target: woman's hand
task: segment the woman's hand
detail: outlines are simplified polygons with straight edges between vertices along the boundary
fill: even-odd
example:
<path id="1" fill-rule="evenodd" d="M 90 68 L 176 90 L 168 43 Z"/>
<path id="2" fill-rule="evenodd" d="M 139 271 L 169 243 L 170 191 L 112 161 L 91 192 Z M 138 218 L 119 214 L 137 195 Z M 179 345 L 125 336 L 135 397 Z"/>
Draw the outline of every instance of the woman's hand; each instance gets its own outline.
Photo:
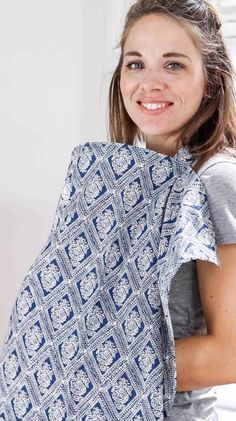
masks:
<path id="1" fill-rule="evenodd" d="M 177 383 L 177 391 L 185 391 L 194 390 L 216 385 L 232 383 L 236 383 L 236 244 L 218 245 L 218 253 L 221 264 L 221 269 L 214 264 L 202 261 L 197 261 L 197 272 L 201 301 L 207 325 L 207 335 L 190 337 L 176 340 Z"/>

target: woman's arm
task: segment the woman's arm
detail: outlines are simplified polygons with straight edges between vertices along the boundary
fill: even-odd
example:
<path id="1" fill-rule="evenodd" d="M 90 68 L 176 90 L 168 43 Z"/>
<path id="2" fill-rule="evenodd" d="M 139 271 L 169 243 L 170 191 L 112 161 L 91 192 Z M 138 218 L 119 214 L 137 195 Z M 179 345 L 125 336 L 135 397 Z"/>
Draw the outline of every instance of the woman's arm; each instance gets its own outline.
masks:
<path id="1" fill-rule="evenodd" d="M 236 383 L 236 243 L 218 246 L 218 252 L 221 264 L 221 269 L 214 264 L 202 261 L 197 261 L 197 272 L 200 295 L 207 326 L 207 335 L 190 337 L 176 340 L 177 384 L 177 391 L 185 391 L 194 390 L 216 385 L 232 383 Z"/>

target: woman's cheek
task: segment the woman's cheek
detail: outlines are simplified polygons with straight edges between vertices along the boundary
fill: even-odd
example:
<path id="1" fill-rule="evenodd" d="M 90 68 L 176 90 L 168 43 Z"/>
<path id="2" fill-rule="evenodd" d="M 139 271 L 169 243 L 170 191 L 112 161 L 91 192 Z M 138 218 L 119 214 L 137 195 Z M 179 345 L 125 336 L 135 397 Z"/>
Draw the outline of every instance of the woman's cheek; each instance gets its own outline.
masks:
<path id="1" fill-rule="evenodd" d="M 125 78 L 126 79 L 121 82 L 121 91 L 123 94 L 124 95 L 130 95 L 135 89 L 135 85 L 136 87 L 137 83 L 133 83 L 135 82 L 131 79 Z"/>

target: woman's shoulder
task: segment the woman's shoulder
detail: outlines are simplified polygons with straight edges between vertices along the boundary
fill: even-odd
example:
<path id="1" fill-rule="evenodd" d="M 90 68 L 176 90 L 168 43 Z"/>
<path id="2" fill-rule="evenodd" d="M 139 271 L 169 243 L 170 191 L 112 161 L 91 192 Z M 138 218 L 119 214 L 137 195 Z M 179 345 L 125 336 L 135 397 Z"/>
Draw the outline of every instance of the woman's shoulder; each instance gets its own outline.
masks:
<path id="1" fill-rule="evenodd" d="M 198 172 L 198 174 L 202 179 L 214 177 L 215 181 L 220 179 L 223 180 L 227 180 L 228 178 L 232 179 L 232 178 L 236 181 L 236 149 L 229 148 L 222 152 L 217 153 L 207 160 L 203 165 Z"/>
<path id="2" fill-rule="evenodd" d="M 236 155 L 234 151 L 228 151 L 216 154 L 207 161 L 200 170 L 200 177 L 205 187 L 206 192 L 213 225 L 215 232 L 217 244 L 229 244 L 236 243 Z"/>

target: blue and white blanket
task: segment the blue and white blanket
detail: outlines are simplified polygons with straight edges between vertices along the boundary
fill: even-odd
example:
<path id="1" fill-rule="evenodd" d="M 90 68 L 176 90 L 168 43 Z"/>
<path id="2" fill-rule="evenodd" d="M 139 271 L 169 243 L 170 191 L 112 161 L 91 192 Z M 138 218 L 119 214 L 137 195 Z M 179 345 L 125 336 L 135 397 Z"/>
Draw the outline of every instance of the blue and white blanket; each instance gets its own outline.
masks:
<path id="1" fill-rule="evenodd" d="M 0 420 L 13 421 L 122 421 L 144 421 L 165 420 L 172 406 L 176 388 L 176 373 L 174 339 L 168 307 L 168 295 L 172 278 L 182 263 L 195 258 L 218 263 L 213 229 L 210 219 L 205 190 L 197 174 L 193 171 L 184 148 L 174 157 L 168 157 L 147 149 L 120 143 L 88 142 L 74 148 L 63 190 L 57 208 L 54 224 L 45 246 L 25 277 L 13 309 L 0 367 Z"/>

